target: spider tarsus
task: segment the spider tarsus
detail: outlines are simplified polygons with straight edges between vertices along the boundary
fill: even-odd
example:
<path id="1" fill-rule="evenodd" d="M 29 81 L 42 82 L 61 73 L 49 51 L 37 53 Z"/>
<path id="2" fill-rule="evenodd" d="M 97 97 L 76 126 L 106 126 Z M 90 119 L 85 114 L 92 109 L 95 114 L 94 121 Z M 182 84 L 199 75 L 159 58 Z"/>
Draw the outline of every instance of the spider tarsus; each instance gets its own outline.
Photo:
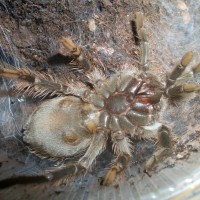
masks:
<path id="1" fill-rule="evenodd" d="M 119 155 L 113 163 L 110 169 L 108 170 L 101 183 L 101 185 L 107 186 L 112 184 L 118 175 L 126 168 L 128 163 L 129 163 L 130 159 L 130 155 L 126 154 L 123 154 Z"/>
<path id="2" fill-rule="evenodd" d="M 85 73 L 87 73 L 91 72 L 92 68 L 92 67 L 89 62 L 89 61 L 85 59 L 84 53 L 82 52 L 81 48 L 76 45 L 70 38 L 64 37 L 62 36 L 60 40 L 60 41 L 66 49 L 70 51 L 71 56 L 75 58 L 74 59 L 78 61 L 78 62 L 81 66 L 83 69 Z"/>
<path id="3" fill-rule="evenodd" d="M 185 68 L 191 61 L 193 57 L 193 53 L 194 52 L 190 51 L 186 53 L 185 53 L 181 60 L 181 63 L 180 61 L 181 66 L 185 67 L 184 68 L 185 70 Z"/>
<path id="4" fill-rule="evenodd" d="M 190 52 L 185 53 L 180 62 L 174 69 L 171 73 L 167 81 L 167 85 L 166 83 L 167 88 L 168 88 L 174 84 L 178 78 L 182 75 L 185 70 L 185 69 L 189 64 L 191 61 L 193 56 L 193 52 L 192 51 L 188 51 Z"/>
<path id="5" fill-rule="evenodd" d="M 180 96 L 184 94 L 193 92 L 200 91 L 200 85 L 195 83 L 185 83 L 185 84 L 174 86 L 167 89 L 167 96 L 171 97 L 175 97 Z"/>

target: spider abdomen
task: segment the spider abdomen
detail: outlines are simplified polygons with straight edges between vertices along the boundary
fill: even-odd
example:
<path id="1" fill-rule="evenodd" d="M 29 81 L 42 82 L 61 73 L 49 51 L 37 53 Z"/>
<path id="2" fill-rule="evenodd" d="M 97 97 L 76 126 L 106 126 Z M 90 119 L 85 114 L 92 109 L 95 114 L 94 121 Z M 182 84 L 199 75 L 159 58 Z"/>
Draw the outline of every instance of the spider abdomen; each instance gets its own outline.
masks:
<path id="1" fill-rule="evenodd" d="M 45 102 L 40 105 L 29 118 L 27 122 L 24 127 L 24 135 L 23 139 L 35 152 L 37 154 L 42 157 L 49 157 L 55 159 L 63 157 L 73 156 L 78 154 L 85 150 L 89 145 L 91 140 L 91 136 L 90 132 L 87 127 L 96 126 L 95 119 L 91 121 L 85 125 L 83 119 L 87 119 L 88 113 L 85 111 L 89 112 L 90 106 L 88 109 L 87 103 L 85 103 L 77 97 L 67 96 L 69 97 L 59 97 Z"/>

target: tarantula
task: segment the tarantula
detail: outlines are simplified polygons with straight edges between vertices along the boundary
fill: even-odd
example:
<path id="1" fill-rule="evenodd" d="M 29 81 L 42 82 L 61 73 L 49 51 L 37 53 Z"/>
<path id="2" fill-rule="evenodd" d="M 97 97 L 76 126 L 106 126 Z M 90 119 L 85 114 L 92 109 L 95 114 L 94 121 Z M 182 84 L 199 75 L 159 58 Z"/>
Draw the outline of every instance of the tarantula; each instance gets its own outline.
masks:
<path id="1" fill-rule="evenodd" d="M 112 143 L 112 148 L 116 157 L 113 161 L 102 182 L 103 185 L 110 185 L 123 170 L 125 170 L 133 155 L 131 139 L 136 137 L 144 139 L 158 138 L 157 146 L 153 154 L 146 163 L 144 169 L 147 172 L 152 169 L 157 162 L 172 152 L 172 140 L 170 128 L 159 122 L 159 113 L 162 107 L 162 102 L 163 98 L 171 98 L 181 96 L 182 94 L 194 92 L 200 90 L 200 85 L 193 83 L 180 83 L 179 79 L 183 78 L 185 69 L 192 59 L 193 53 L 187 52 L 173 71 L 167 78 L 166 84 L 162 84 L 157 77 L 149 73 L 148 58 L 148 42 L 147 37 L 143 28 L 143 14 L 137 11 L 135 19 L 136 35 L 141 48 L 141 64 L 143 72 L 133 68 L 118 72 L 108 78 L 103 76 L 87 61 L 83 52 L 71 39 L 62 37 L 61 42 L 65 48 L 69 51 L 73 59 L 77 61 L 87 75 L 92 81 L 92 88 L 88 88 L 87 84 L 81 86 L 70 83 L 62 83 L 58 80 L 50 76 L 44 75 L 24 68 L 14 69 L 0 69 L 0 76 L 10 78 L 16 78 L 17 86 L 21 91 L 25 91 L 34 96 L 40 95 L 45 92 L 49 92 L 53 95 L 57 94 L 59 97 L 54 98 L 43 103 L 34 111 L 27 121 L 24 127 L 24 134 L 23 139 L 34 152 L 39 156 L 58 160 L 63 158 L 74 157 L 84 152 L 83 156 L 75 162 L 70 162 L 43 174 L 44 181 L 53 180 L 66 179 L 70 176 L 76 176 L 84 174 L 91 166 L 98 155 L 104 151 L 109 138 Z M 200 63 L 189 72 L 191 78 L 200 71 Z"/>

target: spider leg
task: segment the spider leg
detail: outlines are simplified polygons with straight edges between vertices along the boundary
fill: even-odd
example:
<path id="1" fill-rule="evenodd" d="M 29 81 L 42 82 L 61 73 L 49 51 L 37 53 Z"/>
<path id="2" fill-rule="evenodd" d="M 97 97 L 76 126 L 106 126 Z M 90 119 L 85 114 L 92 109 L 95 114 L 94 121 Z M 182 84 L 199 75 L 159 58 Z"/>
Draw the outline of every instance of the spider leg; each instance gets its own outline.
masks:
<path id="1" fill-rule="evenodd" d="M 104 149 L 106 145 L 107 139 L 107 130 L 100 128 L 98 128 L 95 135 L 94 136 L 89 147 L 84 155 L 80 158 L 78 162 L 65 165 L 61 168 L 57 168 L 53 169 L 49 172 L 45 172 L 45 177 L 49 177 L 50 180 L 55 181 L 62 181 L 62 182 L 69 179 L 71 177 L 73 177 L 81 175 L 87 172 L 87 171 L 92 164 L 93 162 L 96 158 Z"/>
<path id="2" fill-rule="evenodd" d="M 56 181 L 60 179 L 61 179 L 61 181 L 68 179 L 70 177 L 78 176 L 84 174 L 89 168 L 98 155 L 103 151 L 106 145 L 107 139 L 107 130 L 100 128 L 98 128 L 96 133 L 93 138 L 90 145 L 85 154 L 81 157 L 77 163 L 74 163 L 63 166 L 61 169 L 55 169 L 50 172 L 45 173 L 45 176 L 50 176 L 51 180 Z"/>
<path id="3" fill-rule="evenodd" d="M 186 53 L 185 54 L 182 58 L 180 62 L 175 68 L 172 72 L 167 80 L 167 84 L 166 87 L 168 88 L 173 85 L 174 85 L 177 79 L 178 78 L 182 75 L 185 69 L 188 65 L 192 59 L 193 55 L 193 51 L 192 53 L 191 51 Z M 197 67 L 196 71 L 200 70 Z M 194 71 L 195 73 L 195 68 Z"/>
<path id="4" fill-rule="evenodd" d="M 35 72 L 27 68 L 8 69 L 4 68 L 0 70 L 0 76 L 3 77 L 15 79 L 17 80 L 16 90 L 34 96 L 44 96 L 49 94 L 56 95 L 54 94 L 61 95 L 73 95 L 81 97 L 83 93 L 83 90 L 88 88 L 87 87 L 93 88 L 92 84 L 86 80 L 82 81 L 85 85 L 86 86 L 80 86 L 84 89 L 81 90 L 76 90 L 75 92 L 72 82 L 66 80 L 65 84 L 61 83 L 62 82 L 51 75 L 43 74 L 44 73 Z M 68 38 L 62 37 L 60 41 L 68 51 L 70 51 L 71 56 L 76 60 L 77 60 L 82 67 L 85 73 L 86 73 L 90 72 L 92 68 L 88 61 L 84 58 L 84 54 L 80 48 L 70 39 Z"/>
<path id="5" fill-rule="evenodd" d="M 86 168 L 89 168 L 92 164 L 92 163 L 101 152 L 105 149 L 108 135 L 108 130 L 103 128 L 99 128 L 101 127 L 97 128 L 96 133 L 93 138 L 89 147 L 86 152 L 82 158 L 80 158 L 79 163 Z"/>
<path id="6" fill-rule="evenodd" d="M 63 37 L 62 36 L 60 40 L 64 47 L 71 53 L 72 57 L 74 57 L 74 59 L 78 61 L 79 65 L 80 64 L 84 71 L 86 73 L 90 72 L 92 70 L 92 66 L 90 65 L 89 61 L 86 60 L 84 54 L 81 49 L 81 48 L 76 45 L 70 38 Z"/>
<path id="7" fill-rule="evenodd" d="M 176 97 L 181 95 L 187 93 L 195 92 L 200 90 L 200 85 L 195 83 L 177 83 L 178 81 L 178 79 L 186 79 L 193 78 L 195 74 L 199 73 L 200 71 L 200 63 L 199 63 L 193 67 L 190 71 L 190 72 L 184 74 L 185 68 L 187 67 L 191 60 L 193 56 L 193 53 L 191 52 L 187 52 L 182 58 L 180 62 L 175 68 L 169 77 L 167 81 L 166 91 L 166 95 L 170 97 Z"/>
<path id="8" fill-rule="evenodd" d="M 192 83 L 184 83 L 184 84 L 171 87 L 168 89 L 166 91 L 167 96 L 172 97 L 176 97 L 186 93 L 188 93 L 200 91 L 200 84 Z"/>
<path id="9" fill-rule="evenodd" d="M 136 36 L 139 41 L 141 52 L 141 64 L 145 72 L 146 71 L 149 69 L 148 59 L 149 57 L 149 44 L 147 38 L 147 36 L 143 28 L 143 19 L 144 17 L 142 13 L 140 12 L 136 12 L 135 23 L 136 32 Z"/>
<path id="10" fill-rule="evenodd" d="M 108 186 L 109 185 L 113 183 L 113 182 L 120 173 L 125 169 L 126 169 L 128 162 L 129 164 L 130 159 L 130 155 L 126 154 L 122 154 L 118 156 L 114 161 L 111 167 L 107 172 L 102 182 L 102 185 Z"/>
<path id="11" fill-rule="evenodd" d="M 166 126 L 162 125 L 158 132 L 158 145 L 156 149 L 153 154 L 147 162 L 146 162 L 144 171 L 147 173 L 148 173 L 148 171 L 152 169 L 156 163 L 160 161 L 163 157 L 168 155 L 170 154 L 172 150 L 171 133 L 169 129 Z"/>
<path id="12" fill-rule="evenodd" d="M 69 179 L 71 177 L 80 175 L 85 173 L 86 171 L 86 169 L 78 163 L 72 163 L 68 165 L 64 165 L 56 169 L 57 170 L 48 171 L 43 174 L 35 176 L 25 176 L 27 175 L 21 176 L 12 176 L 12 177 L 1 180 L 0 181 L 0 189 L 2 189 L 10 187 L 17 184 L 38 184 L 47 182 L 52 181 L 56 182 L 60 179 L 62 183 L 65 179 L 66 181 L 66 175 Z M 65 178 L 63 181 L 63 177 Z"/>
<path id="13" fill-rule="evenodd" d="M 113 143 L 113 147 L 114 153 L 118 155 L 116 159 L 114 160 L 112 165 L 110 169 L 107 172 L 103 180 L 102 185 L 109 185 L 113 183 L 113 182 L 120 173 L 125 169 L 126 169 L 127 165 L 129 162 L 132 155 L 131 152 L 131 146 L 130 141 L 128 137 L 126 137 L 124 133 L 120 131 L 116 131 L 111 134 L 112 141 Z"/>
<path id="14" fill-rule="evenodd" d="M 8 78 L 15 79 L 17 83 L 15 89 L 20 92 L 22 92 L 29 95 L 36 96 L 45 96 L 46 94 L 50 94 L 55 95 L 53 94 L 62 95 L 66 95 L 70 94 L 78 96 L 81 96 L 81 94 L 75 93 L 75 92 L 71 90 L 71 85 L 68 83 L 64 84 L 52 76 L 50 75 L 45 75 L 41 73 L 37 72 L 35 72 L 26 68 L 8 69 L 2 68 L 4 69 L 0 69 L 0 76 Z"/>

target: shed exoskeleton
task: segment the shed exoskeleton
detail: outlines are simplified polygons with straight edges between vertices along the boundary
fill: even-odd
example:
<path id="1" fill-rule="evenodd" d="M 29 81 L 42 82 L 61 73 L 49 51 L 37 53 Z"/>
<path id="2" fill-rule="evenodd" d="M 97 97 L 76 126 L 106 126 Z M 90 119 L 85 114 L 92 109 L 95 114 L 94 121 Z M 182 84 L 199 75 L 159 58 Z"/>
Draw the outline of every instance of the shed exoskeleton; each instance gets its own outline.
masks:
<path id="1" fill-rule="evenodd" d="M 162 108 L 162 99 L 177 97 L 183 94 L 193 92 L 200 90 L 200 85 L 193 83 L 181 83 L 178 81 L 184 73 L 185 69 L 191 61 L 193 53 L 188 51 L 166 80 L 166 84 L 162 84 L 156 76 L 150 73 L 150 67 L 148 63 L 148 42 L 147 37 L 143 28 L 143 14 L 138 12 L 135 19 L 136 31 L 136 36 L 139 41 L 141 48 L 141 70 L 134 68 L 120 70 L 108 78 L 98 72 L 98 70 L 88 62 L 82 50 L 69 38 L 62 37 L 61 42 L 65 48 L 69 51 L 72 57 L 77 61 L 89 78 L 92 88 L 84 84 L 80 86 L 69 82 L 63 83 L 49 75 L 44 75 L 24 68 L 14 69 L 0 69 L 0 76 L 10 78 L 16 79 L 16 89 L 33 96 L 42 95 L 49 93 L 60 96 L 47 101 L 41 104 L 31 115 L 24 126 L 24 134 L 23 139 L 35 154 L 43 158 L 48 158 L 56 160 L 83 155 L 75 161 L 65 163 L 60 167 L 44 172 L 41 181 L 50 181 L 64 180 L 71 176 L 78 176 L 84 174 L 91 166 L 98 155 L 105 150 L 108 139 L 111 139 L 113 152 L 116 156 L 105 176 L 102 182 L 103 185 L 110 185 L 123 170 L 125 170 L 134 153 L 131 140 L 135 137 L 145 139 L 157 138 L 157 145 L 153 154 L 145 164 L 144 171 L 147 172 L 151 170 L 157 162 L 172 152 L 171 129 L 159 121 L 159 113 Z M 200 66 L 198 63 L 188 74 L 191 80 L 193 75 L 200 72 Z M 20 182 L 18 177 L 12 177 L 16 184 Z M 4 183 L 10 180 L 2 180 L 0 186 Z"/>

